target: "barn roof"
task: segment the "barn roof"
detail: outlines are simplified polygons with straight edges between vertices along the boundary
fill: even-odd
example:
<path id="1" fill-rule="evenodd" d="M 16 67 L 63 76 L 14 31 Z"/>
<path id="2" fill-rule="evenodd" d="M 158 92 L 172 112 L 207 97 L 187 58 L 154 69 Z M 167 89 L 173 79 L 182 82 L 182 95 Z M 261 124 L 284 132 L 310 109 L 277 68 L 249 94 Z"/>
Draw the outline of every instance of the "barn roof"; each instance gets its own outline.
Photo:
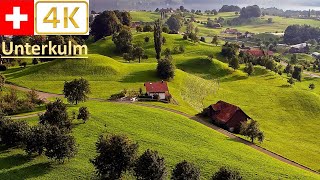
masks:
<path id="1" fill-rule="evenodd" d="M 246 52 L 252 55 L 253 56 L 257 57 L 261 57 L 267 55 L 272 56 L 274 53 L 271 51 L 266 51 L 266 52 L 260 49 L 250 49 L 248 50 L 244 50 L 244 52 Z"/>
<path id="2" fill-rule="evenodd" d="M 220 101 L 215 104 L 214 104 L 210 106 L 214 109 L 213 110 L 218 112 L 215 116 L 218 120 L 226 123 L 227 122 L 233 117 L 236 112 L 240 110 L 241 111 L 249 118 L 251 118 L 245 114 L 240 108 L 236 106 L 223 101 Z"/>
<path id="3" fill-rule="evenodd" d="M 169 91 L 168 86 L 166 81 L 162 81 L 158 82 L 147 82 L 144 84 L 146 88 L 146 91 L 150 93 L 164 93 Z"/>

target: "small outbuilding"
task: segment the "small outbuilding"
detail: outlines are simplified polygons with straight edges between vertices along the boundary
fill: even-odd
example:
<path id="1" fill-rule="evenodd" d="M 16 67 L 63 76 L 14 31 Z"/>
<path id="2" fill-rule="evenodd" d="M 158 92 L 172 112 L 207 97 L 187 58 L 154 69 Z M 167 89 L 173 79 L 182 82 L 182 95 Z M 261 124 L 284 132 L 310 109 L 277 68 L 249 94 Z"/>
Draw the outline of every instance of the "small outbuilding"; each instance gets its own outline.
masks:
<path id="1" fill-rule="evenodd" d="M 156 95 L 157 97 L 158 95 L 160 100 L 164 100 L 170 95 L 168 86 L 166 81 L 162 81 L 158 82 L 147 82 L 143 85 L 146 87 L 146 93 L 150 96 L 154 97 Z"/>
<path id="2" fill-rule="evenodd" d="M 247 121 L 251 118 L 240 108 L 236 106 L 223 101 L 220 101 L 208 107 L 208 116 L 212 119 L 214 123 L 227 130 L 231 132 L 235 132 L 236 133 L 240 132 L 241 123 Z"/>

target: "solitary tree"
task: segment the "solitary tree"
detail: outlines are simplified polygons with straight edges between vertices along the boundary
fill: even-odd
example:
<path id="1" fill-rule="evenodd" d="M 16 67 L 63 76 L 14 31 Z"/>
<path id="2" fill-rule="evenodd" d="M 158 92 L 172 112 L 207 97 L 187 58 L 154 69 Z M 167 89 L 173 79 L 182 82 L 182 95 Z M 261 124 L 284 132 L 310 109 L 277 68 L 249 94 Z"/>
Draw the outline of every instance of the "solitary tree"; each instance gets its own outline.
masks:
<path id="1" fill-rule="evenodd" d="M 91 26 L 91 33 L 96 41 L 104 37 L 105 36 L 109 36 L 119 31 L 119 26 L 121 23 L 117 16 L 116 16 L 115 12 L 111 11 L 104 11 L 104 12 L 95 17 L 95 18 Z"/>
<path id="2" fill-rule="evenodd" d="M 218 172 L 217 172 L 213 175 L 212 180 L 241 180 L 243 179 L 239 172 L 236 170 L 234 170 L 228 167 L 221 167 Z"/>
<path id="3" fill-rule="evenodd" d="M 82 119 L 84 122 L 85 124 L 88 119 L 89 119 L 90 115 L 89 111 L 87 107 L 80 107 L 79 109 L 79 113 L 77 117 L 77 119 Z"/>
<path id="4" fill-rule="evenodd" d="M 302 67 L 298 66 L 296 66 L 295 65 L 294 70 L 292 74 L 292 78 L 297 79 L 295 80 L 301 81 L 302 79 L 302 71 L 303 71 Z"/>
<path id="5" fill-rule="evenodd" d="M 195 165 L 186 161 L 181 161 L 183 162 L 178 163 L 173 170 L 172 175 L 172 180 L 199 180 L 200 178 L 200 172 L 199 168 L 195 167 Z"/>
<path id="6" fill-rule="evenodd" d="M 143 153 L 137 160 L 134 167 L 134 173 L 137 179 L 140 180 L 163 180 L 166 178 L 167 174 L 164 158 L 160 157 L 157 151 L 153 151 L 148 149 L 148 150 Z"/>
<path id="7" fill-rule="evenodd" d="M 160 78 L 166 80 L 170 80 L 168 79 L 174 78 L 175 72 L 175 66 L 172 62 L 172 59 L 169 57 L 165 57 L 167 58 L 162 59 L 159 61 L 158 62 L 157 69 L 157 73 Z"/>
<path id="8" fill-rule="evenodd" d="M 172 15 L 171 16 L 167 21 L 168 22 L 166 22 L 169 27 L 170 30 L 176 33 L 179 32 L 183 24 L 182 23 L 182 19 L 180 15 L 176 14 Z"/>
<path id="9" fill-rule="evenodd" d="M 139 46 L 137 47 L 135 47 L 133 51 L 133 55 L 134 57 L 139 59 L 139 63 L 141 63 L 141 59 L 144 57 L 145 53 L 143 48 Z"/>
<path id="10" fill-rule="evenodd" d="M 106 137 L 101 136 L 96 144 L 96 148 L 98 155 L 91 161 L 96 169 L 96 174 L 102 179 L 120 179 L 123 173 L 130 169 L 134 162 L 137 156 L 138 144 L 132 142 L 129 138 L 125 136 L 115 135 L 110 135 Z"/>
<path id="11" fill-rule="evenodd" d="M 68 117 L 67 108 L 65 104 L 59 99 L 58 99 L 54 102 L 49 102 L 51 103 L 47 104 L 46 111 L 44 114 L 40 116 L 40 124 L 47 125 L 55 126 L 62 129 L 70 129 L 71 127 L 71 122 Z"/>
<path id="12" fill-rule="evenodd" d="M 91 92 L 90 91 L 89 82 L 86 80 L 82 78 L 80 79 L 76 79 L 72 81 L 68 82 L 65 82 L 63 92 L 69 103 L 76 104 L 77 104 L 82 101 L 82 102 L 87 100 L 87 94 Z"/>
<path id="13" fill-rule="evenodd" d="M 5 84 L 6 79 L 4 75 L 0 74 L 0 89 L 2 92 L 2 89 Z"/>
<path id="14" fill-rule="evenodd" d="M 249 77 L 250 76 L 254 73 L 254 67 L 252 63 L 253 62 L 249 62 L 246 66 L 246 68 L 244 69 L 247 74 L 248 72 Z"/>
<path id="15" fill-rule="evenodd" d="M 77 149 L 74 137 L 65 133 L 57 127 L 53 126 L 51 126 L 46 136 L 46 141 L 45 150 L 46 148 L 45 154 L 48 158 L 56 160 L 60 162 L 64 162 L 65 159 L 69 159 L 73 157 L 74 157 L 77 152 Z"/>
<path id="16" fill-rule="evenodd" d="M 154 40 L 156 55 L 156 59 L 159 61 L 161 57 L 161 53 L 163 41 L 162 34 L 162 27 L 160 19 L 159 18 L 156 22 L 155 20 L 154 31 Z"/>
<path id="17" fill-rule="evenodd" d="M 263 142 L 264 138 L 264 135 L 262 131 L 260 130 L 258 122 L 254 120 L 250 120 L 249 122 L 243 122 L 241 125 L 240 134 L 250 138 L 251 142 L 253 143 L 255 139 L 258 139 L 259 142 Z"/>

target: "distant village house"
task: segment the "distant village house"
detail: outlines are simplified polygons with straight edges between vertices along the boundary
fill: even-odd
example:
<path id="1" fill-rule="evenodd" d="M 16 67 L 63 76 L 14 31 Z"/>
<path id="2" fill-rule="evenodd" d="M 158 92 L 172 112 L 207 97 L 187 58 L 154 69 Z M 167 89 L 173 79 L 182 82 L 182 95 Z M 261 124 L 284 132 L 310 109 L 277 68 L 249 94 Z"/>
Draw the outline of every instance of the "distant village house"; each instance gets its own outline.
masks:
<path id="1" fill-rule="evenodd" d="M 255 48 L 250 49 L 252 48 L 248 49 L 242 49 L 240 50 L 251 55 L 254 57 L 258 58 L 261 57 L 268 56 L 272 56 L 275 54 L 271 51 L 265 51 L 261 49 Z"/>
<path id="2" fill-rule="evenodd" d="M 235 132 L 236 133 L 240 132 L 241 124 L 243 122 L 245 122 L 251 119 L 247 114 L 238 107 L 236 106 L 223 101 L 220 101 L 208 107 L 208 116 L 212 119 L 214 123 L 231 132 Z"/>
<path id="3" fill-rule="evenodd" d="M 158 82 L 146 82 L 144 85 L 146 89 L 146 94 L 147 92 L 148 96 L 155 97 L 153 96 L 158 96 L 160 100 L 166 100 L 169 95 L 170 97 L 169 89 L 166 81 L 162 81 Z"/>
<path id="4" fill-rule="evenodd" d="M 308 44 L 306 43 L 302 43 L 300 44 L 295 45 L 291 46 L 290 45 L 289 53 L 293 53 L 291 54 L 298 53 L 308 53 L 310 49 Z"/>

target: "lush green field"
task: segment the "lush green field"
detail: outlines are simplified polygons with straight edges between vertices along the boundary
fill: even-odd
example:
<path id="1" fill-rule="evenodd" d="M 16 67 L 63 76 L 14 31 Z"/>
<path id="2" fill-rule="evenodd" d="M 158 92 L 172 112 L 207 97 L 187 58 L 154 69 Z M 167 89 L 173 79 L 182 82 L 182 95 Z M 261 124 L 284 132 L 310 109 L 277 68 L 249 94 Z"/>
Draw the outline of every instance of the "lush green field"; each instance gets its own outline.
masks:
<path id="1" fill-rule="evenodd" d="M 266 16 L 259 18 L 250 22 L 237 26 L 226 26 L 221 29 L 217 29 L 209 28 L 205 27 L 205 25 L 198 23 L 194 25 L 199 27 L 201 36 L 207 36 L 215 34 L 220 34 L 220 32 L 226 28 L 236 28 L 241 32 L 245 32 L 247 31 L 255 33 L 274 32 L 283 32 L 290 25 L 296 24 L 303 25 L 305 24 L 313 26 L 318 27 L 320 26 L 320 21 L 309 19 L 288 18 L 275 16 Z M 159 14 L 152 12 L 143 12 L 137 11 L 139 12 L 131 12 L 134 21 L 138 21 L 151 22 L 156 20 L 160 18 Z M 220 13 L 217 15 L 206 15 L 208 14 L 200 15 L 195 15 L 194 14 L 196 21 L 207 22 L 208 18 L 213 19 L 221 17 L 225 19 L 226 21 L 238 17 L 234 12 L 229 12 L 227 13 Z M 268 23 L 268 18 L 273 18 L 273 24 Z M 189 19 L 191 18 L 191 14 L 186 14 L 186 18 Z"/>
<path id="2" fill-rule="evenodd" d="M 203 179 L 208 179 L 220 166 L 227 165 L 240 170 L 241 173 L 245 179 L 317 179 L 319 176 L 299 169 L 281 162 L 256 151 L 250 147 L 230 139 L 200 124 L 182 116 L 160 110 L 152 109 L 133 105 L 91 102 L 80 105 L 88 106 L 92 116 L 90 120 L 85 124 L 78 122 L 74 122 L 75 126 L 72 133 L 76 138 L 79 151 L 76 157 L 62 165 L 51 162 L 44 157 L 38 157 L 33 159 L 29 159 L 22 150 L 6 150 L 2 149 L 0 156 L 0 179 L 88 179 L 94 176 L 94 169 L 89 159 L 95 157 L 95 142 L 100 134 L 105 133 L 125 134 L 140 144 L 139 154 L 141 154 L 144 150 L 149 149 L 157 150 L 165 158 L 168 169 L 172 169 L 175 164 L 183 160 L 187 160 L 195 163 L 201 170 Z M 37 118 L 32 119 L 26 119 L 32 124 L 36 124 Z M 133 179 L 128 176 L 124 179 Z M 78 107 L 71 107 L 71 110 Z"/>
<path id="3" fill-rule="evenodd" d="M 191 114 L 195 114 L 200 111 L 203 106 L 202 97 L 206 97 L 204 104 L 209 105 L 221 99 L 237 105 L 244 109 L 247 114 L 259 122 L 266 136 L 266 141 L 261 145 L 268 149 L 316 170 L 320 170 L 319 164 L 320 160 L 320 142 L 316 137 L 319 129 L 320 103 L 320 79 L 306 79 L 292 87 L 288 87 L 286 77 L 282 77 L 258 67 L 254 76 L 248 78 L 241 70 L 235 72 L 228 67 L 218 55 L 220 48 L 203 43 L 194 44 L 188 41 L 183 41 L 181 35 L 165 35 L 167 42 L 164 48 L 171 48 L 182 44 L 186 46 L 186 53 L 173 55 L 177 67 L 175 79 L 169 83 L 169 88 L 174 98 L 180 103 L 176 105 L 159 104 Z M 139 33 L 134 35 L 134 42 L 142 44 L 150 58 L 143 63 L 126 63 L 118 54 L 114 53 L 114 46 L 110 38 L 90 45 L 91 54 L 87 60 L 61 60 L 17 70 L 12 70 L 7 73 L 8 80 L 26 87 L 34 88 L 50 92 L 61 93 L 64 81 L 82 77 L 89 79 L 92 89 L 91 97 L 108 98 L 111 94 L 116 93 L 125 88 L 138 90 L 144 82 L 158 80 L 155 74 L 156 65 L 152 43 L 152 33 Z M 316 83 L 316 89 L 312 92 L 308 88 L 310 83 Z M 215 58 L 212 62 L 206 58 L 210 54 L 214 54 Z M 151 39 L 149 43 L 144 43 L 144 36 L 149 36 Z M 111 56 L 110 58 L 101 55 Z"/>

